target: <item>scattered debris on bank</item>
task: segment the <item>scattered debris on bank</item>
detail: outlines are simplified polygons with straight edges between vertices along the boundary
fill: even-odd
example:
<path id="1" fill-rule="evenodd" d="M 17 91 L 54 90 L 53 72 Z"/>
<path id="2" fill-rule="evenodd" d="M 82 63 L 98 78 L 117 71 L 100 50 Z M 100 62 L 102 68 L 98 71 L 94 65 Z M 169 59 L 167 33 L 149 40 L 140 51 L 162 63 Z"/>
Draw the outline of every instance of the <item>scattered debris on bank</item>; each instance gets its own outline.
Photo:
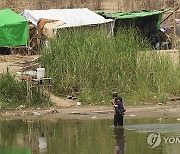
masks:
<path id="1" fill-rule="evenodd" d="M 61 119 L 89 119 L 87 120 L 94 119 L 112 119 L 113 113 L 114 115 L 114 110 L 112 107 L 104 106 L 88 106 L 84 107 L 82 106 L 80 107 L 74 106 L 70 108 L 58 108 L 54 107 L 49 109 L 43 109 L 39 108 L 35 109 L 30 109 L 26 110 L 22 109 L 14 111 L 5 111 L 0 113 L 1 120 L 2 119 L 51 119 L 55 120 L 60 118 Z M 157 121 L 162 121 L 163 119 L 167 119 L 176 118 L 178 122 L 179 120 L 180 122 L 180 101 L 175 101 L 177 102 L 170 102 L 165 105 L 153 105 L 133 106 L 126 106 L 127 111 L 125 115 L 125 119 L 144 118 L 149 118 L 149 117 L 153 118 L 157 118 Z"/>

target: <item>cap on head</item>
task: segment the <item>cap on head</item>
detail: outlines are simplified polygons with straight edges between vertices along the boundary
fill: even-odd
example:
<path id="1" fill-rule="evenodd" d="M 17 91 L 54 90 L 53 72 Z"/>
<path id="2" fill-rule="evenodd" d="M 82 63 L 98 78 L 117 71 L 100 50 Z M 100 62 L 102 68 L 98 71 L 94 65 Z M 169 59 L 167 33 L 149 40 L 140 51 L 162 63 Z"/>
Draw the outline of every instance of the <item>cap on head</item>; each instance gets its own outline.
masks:
<path id="1" fill-rule="evenodd" d="M 117 92 L 113 92 L 112 95 L 113 98 L 118 96 L 118 93 Z"/>

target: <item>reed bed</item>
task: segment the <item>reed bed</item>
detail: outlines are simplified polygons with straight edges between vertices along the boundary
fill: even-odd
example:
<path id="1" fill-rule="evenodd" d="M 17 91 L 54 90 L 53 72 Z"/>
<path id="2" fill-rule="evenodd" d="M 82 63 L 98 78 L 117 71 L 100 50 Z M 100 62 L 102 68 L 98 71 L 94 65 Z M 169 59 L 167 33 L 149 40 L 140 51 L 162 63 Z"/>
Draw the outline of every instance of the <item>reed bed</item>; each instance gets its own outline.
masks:
<path id="1" fill-rule="evenodd" d="M 107 36 L 104 30 L 72 29 L 70 30 L 63 30 L 59 32 L 59 36 L 57 38 L 50 41 L 49 47 L 44 47 L 41 52 L 42 56 L 41 62 L 46 69 L 46 75 L 53 78 L 53 92 L 58 96 L 74 95 L 78 97 L 79 101 L 89 104 L 93 103 L 100 104 L 109 104 L 109 99 L 110 101 L 112 91 L 117 91 L 124 99 L 127 104 L 139 104 L 147 102 L 165 102 L 169 96 L 180 95 L 180 74 L 179 67 L 174 68 L 172 63 L 168 57 L 160 55 L 149 47 L 148 41 L 142 39 L 136 30 L 132 29 L 119 31 L 116 37 L 111 36 Z"/>

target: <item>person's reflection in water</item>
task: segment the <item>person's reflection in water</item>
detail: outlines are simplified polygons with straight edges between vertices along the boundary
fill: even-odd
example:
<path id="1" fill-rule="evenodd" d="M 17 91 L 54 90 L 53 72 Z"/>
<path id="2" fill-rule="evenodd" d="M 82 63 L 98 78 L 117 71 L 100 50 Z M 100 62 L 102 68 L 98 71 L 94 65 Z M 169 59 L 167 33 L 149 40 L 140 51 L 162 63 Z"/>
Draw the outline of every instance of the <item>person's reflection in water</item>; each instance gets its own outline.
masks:
<path id="1" fill-rule="evenodd" d="M 116 140 L 116 144 L 114 150 L 114 154 L 124 154 L 125 145 L 125 141 L 124 128 L 122 127 L 115 127 L 114 130 L 114 135 Z"/>

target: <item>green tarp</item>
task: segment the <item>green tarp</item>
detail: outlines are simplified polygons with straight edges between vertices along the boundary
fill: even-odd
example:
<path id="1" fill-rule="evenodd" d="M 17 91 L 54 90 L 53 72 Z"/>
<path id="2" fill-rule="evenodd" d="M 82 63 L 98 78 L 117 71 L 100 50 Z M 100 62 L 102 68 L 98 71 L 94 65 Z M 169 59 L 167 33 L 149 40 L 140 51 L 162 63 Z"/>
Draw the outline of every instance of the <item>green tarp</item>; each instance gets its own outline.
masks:
<path id="1" fill-rule="evenodd" d="M 28 35 L 28 24 L 26 20 L 21 16 L 12 11 L 13 10 L 7 9 L 2 9 L 4 10 L 0 10 L 0 47 L 13 47 L 18 46 L 27 45 Z"/>
<path id="2" fill-rule="evenodd" d="M 132 12 L 117 12 L 109 13 L 101 12 L 97 12 L 98 14 L 103 16 L 108 17 L 122 19 L 126 19 L 137 18 L 149 16 L 162 14 L 163 13 L 168 11 L 171 10 L 167 8 L 167 9 L 160 10 L 148 11 Z"/>
<path id="3" fill-rule="evenodd" d="M 31 148 L 17 148 L 5 149 L 1 148 L 0 150 L 0 154 L 31 154 Z"/>
<path id="4" fill-rule="evenodd" d="M 161 10 L 145 11 L 147 10 L 136 12 L 117 12 L 109 13 L 101 12 L 97 12 L 98 14 L 103 16 L 105 17 L 119 19 L 133 19 L 147 17 L 156 15 L 158 16 L 158 20 L 156 24 L 157 29 L 160 29 L 160 24 L 162 19 L 162 15 L 165 11 L 166 12 L 170 10 L 169 8 Z"/>

